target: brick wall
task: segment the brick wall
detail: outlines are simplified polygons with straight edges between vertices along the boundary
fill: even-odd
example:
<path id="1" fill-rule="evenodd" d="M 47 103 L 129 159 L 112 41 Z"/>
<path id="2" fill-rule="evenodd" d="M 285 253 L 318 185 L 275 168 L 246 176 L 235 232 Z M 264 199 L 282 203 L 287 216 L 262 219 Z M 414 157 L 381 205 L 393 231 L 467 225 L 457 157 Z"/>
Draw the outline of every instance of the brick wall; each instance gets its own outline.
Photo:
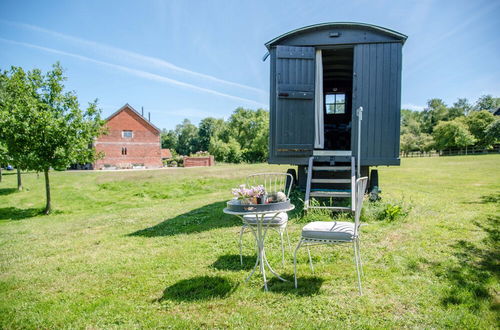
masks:
<path id="1" fill-rule="evenodd" d="M 184 167 L 207 166 L 211 166 L 215 165 L 214 158 L 213 156 L 208 156 L 206 157 L 185 157 L 184 160 Z"/>
<path id="2" fill-rule="evenodd" d="M 141 164 L 148 168 L 157 168 L 162 167 L 161 157 L 160 136 L 159 132 L 147 123 L 147 121 L 130 109 L 126 107 L 121 111 L 109 119 L 106 125 L 108 129 L 108 134 L 100 136 L 95 143 L 96 151 L 104 153 L 105 157 L 97 161 L 94 166 L 95 169 L 102 169 L 106 164 L 118 168 L 131 168 L 135 164 Z M 132 131 L 133 137 L 129 138 L 122 137 L 122 131 L 127 130 Z"/>

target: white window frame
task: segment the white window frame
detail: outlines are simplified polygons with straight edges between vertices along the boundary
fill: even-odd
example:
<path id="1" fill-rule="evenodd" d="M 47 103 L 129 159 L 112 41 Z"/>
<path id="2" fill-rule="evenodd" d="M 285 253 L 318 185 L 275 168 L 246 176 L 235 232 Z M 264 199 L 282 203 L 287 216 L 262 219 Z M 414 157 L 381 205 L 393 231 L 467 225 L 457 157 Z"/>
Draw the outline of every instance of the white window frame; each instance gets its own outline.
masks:
<path id="1" fill-rule="evenodd" d="M 134 135 L 132 130 L 122 130 L 122 138 L 133 138 Z M 131 136 L 125 136 L 125 133 L 127 133 L 130 132 Z"/>

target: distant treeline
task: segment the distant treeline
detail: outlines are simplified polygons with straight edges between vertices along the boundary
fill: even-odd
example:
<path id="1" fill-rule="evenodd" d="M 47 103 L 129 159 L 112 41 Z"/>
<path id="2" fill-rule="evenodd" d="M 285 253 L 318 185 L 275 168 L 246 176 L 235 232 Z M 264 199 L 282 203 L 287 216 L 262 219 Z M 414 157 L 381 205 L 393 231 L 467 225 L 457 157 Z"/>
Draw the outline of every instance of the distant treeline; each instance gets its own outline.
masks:
<path id="1" fill-rule="evenodd" d="M 466 148 L 470 146 L 474 146 L 487 149 L 500 141 L 500 117 L 493 114 L 500 106 L 500 98 L 496 98 L 489 95 L 483 95 L 473 105 L 465 98 L 459 98 L 452 106 L 448 106 L 440 99 L 435 98 L 428 101 L 427 106 L 423 111 L 415 111 L 403 109 L 401 113 L 401 152 L 406 153 L 414 151 L 427 152 L 433 150 L 437 151 L 455 148 Z"/>
<path id="2" fill-rule="evenodd" d="M 446 105 L 441 99 L 434 98 L 428 101 L 427 106 L 423 111 L 416 111 L 405 109 L 401 110 L 401 152 L 406 153 L 413 151 L 427 152 L 433 150 L 441 150 L 453 148 L 465 148 L 473 145 L 477 147 L 487 148 L 500 142 L 500 117 L 492 115 L 494 111 L 500 107 L 500 99 L 484 94 L 472 105 L 466 98 L 460 98 L 451 106 Z M 179 155 L 188 155 L 201 151 L 207 151 L 214 156 L 217 161 L 234 163 L 247 162 L 267 162 L 268 154 L 269 122 L 269 112 L 262 109 L 257 110 L 237 108 L 227 121 L 210 117 L 203 119 L 197 127 L 186 119 L 173 130 L 162 130 L 161 140 L 163 148 L 169 148 Z"/>
<path id="3" fill-rule="evenodd" d="M 262 162 L 267 161 L 268 155 L 269 121 L 269 115 L 268 111 L 261 109 L 255 110 L 240 108 L 236 109 L 227 121 L 210 117 L 201 120 L 198 127 L 186 119 L 173 130 L 163 130 L 161 136 L 162 148 L 169 148 L 179 155 L 189 155 L 201 151 L 207 151 L 214 156 L 217 161 L 222 162 L 236 163 L 245 162 Z"/>

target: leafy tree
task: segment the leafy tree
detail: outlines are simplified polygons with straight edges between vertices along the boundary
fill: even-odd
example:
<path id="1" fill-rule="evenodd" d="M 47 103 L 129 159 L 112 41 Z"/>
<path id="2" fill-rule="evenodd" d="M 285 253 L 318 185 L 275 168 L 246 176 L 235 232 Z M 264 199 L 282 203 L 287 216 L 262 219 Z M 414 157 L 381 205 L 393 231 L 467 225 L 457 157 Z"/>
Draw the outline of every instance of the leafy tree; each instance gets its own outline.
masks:
<path id="1" fill-rule="evenodd" d="M 418 136 L 409 132 L 408 132 L 401 135 L 400 140 L 400 147 L 401 151 L 405 154 L 407 154 L 412 151 L 417 150 L 418 146 L 417 141 L 418 143 Z"/>
<path id="2" fill-rule="evenodd" d="M 449 119 L 449 112 L 447 107 L 445 103 L 440 99 L 435 98 L 428 101 L 427 106 L 422 113 L 422 119 L 421 124 L 422 128 L 422 132 L 430 134 L 439 121 L 444 121 Z"/>
<path id="3" fill-rule="evenodd" d="M 176 148 L 176 152 L 182 155 L 188 155 L 197 151 L 199 151 L 198 144 L 198 128 L 187 119 L 184 119 L 183 123 L 176 126 L 175 132 L 178 138 L 178 140 Z"/>
<path id="4" fill-rule="evenodd" d="M 230 137 L 228 142 L 225 142 L 220 139 L 213 137 L 210 142 L 209 149 L 210 154 L 214 155 L 215 160 L 230 163 L 239 163 L 243 161 L 240 145 L 233 137 Z"/>
<path id="5" fill-rule="evenodd" d="M 466 98 L 459 98 L 453 105 L 452 107 L 448 109 L 449 113 L 448 115 L 449 117 L 448 121 L 449 120 L 466 115 L 468 115 L 473 108 Z"/>
<path id="6" fill-rule="evenodd" d="M 490 142 L 486 136 L 486 128 L 495 120 L 495 116 L 490 112 L 486 110 L 479 111 L 474 111 L 468 116 L 463 119 L 469 130 L 473 135 L 477 141 L 477 145 L 481 147 L 486 147 L 490 146 Z"/>
<path id="7" fill-rule="evenodd" d="M 64 92 L 63 81 L 67 79 L 63 74 L 63 69 L 57 62 L 51 70 L 45 74 L 36 69 L 25 73 L 22 68 L 14 67 L 7 74 L 7 95 L 9 100 L 18 97 L 26 98 L 26 102 L 22 106 L 15 102 L 8 102 L 2 105 L 0 123 L 2 130 L 2 138 L 6 138 L 7 147 L 13 159 L 18 158 L 20 148 L 26 152 L 21 160 L 23 165 L 28 169 L 43 172 L 45 177 L 46 199 L 45 214 L 51 213 L 51 201 L 49 172 L 51 168 L 64 169 L 73 163 L 83 163 L 95 161 L 96 155 L 94 148 L 90 147 L 95 137 L 99 136 L 103 131 L 104 122 L 100 117 L 100 111 L 97 107 L 97 101 L 91 102 L 86 110 L 81 110 L 75 92 Z"/>
<path id="8" fill-rule="evenodd" d="M 243 159 L 250 162 L 261 161 L 265 161 L 268 156 L 269 122 L 269 112 L 262 109 L 255 110 L 240 108 L 236 109 L 229 119 L 228 124 L 228 130 L 231 137 L 233 137 L 240 144 L 243 155 Z"/>
<path id="9" fill-rule="evenodd" d="M 6 145 L 0 141 L 0 182 L 2 182 L 2 168 L 8 164 L 10 160 L 10 157 L 9 157 Z"/>
<path id="10" fill-rule="evenodd" d="M 435 143 L 435 147 L 439 150 L 443 150 L 448 148 L 459 147 L 466 147 L 475 143 L 475 138 L 469 131 L 466 125 L 460 120 L 456 119 L 452 121 L 442 121 L 438 123 L 434 129 L 433 136 Z"/>
<path id="11" fill-rule="evenodd" d="M 161 142 L 161 147 L 163 148 L 167 148 L 173 150 L 175 150 L 177 146 L 178 141 L 178 137 L 175 131 L 173 130 L 168 130 L 163 129 L 160 136 Z"/>
<path id="12" fill-rule="evenodd" d="M 212 117 L 209 117 L 202 119 L 199 125 L 198 132 L 198 137 L 199 147 L 201 151 L 208 151 L 210 146 L 210 142 L 213 137 L 217 137 L 221 135 L 221 134 L 225 128 L 225 123 L 223 119 L 217 119 Z"/>
<path id="13" fill-rule="evenodd" d="M 491 112 L 492 112 L 500 107 L 500 98 L 495 98 L 491 95 L 482 95 L 477 101 L 474 108 L 477 111 L 485 110 Z"/>
<path id="14" fill-rule="evenodd" d="M 488 125 L 485 130 L 485 141 L 486 141 L 488 145 L 492 145 L 500 143 L 500 118 L 496 118 L 493 122 Z"/>

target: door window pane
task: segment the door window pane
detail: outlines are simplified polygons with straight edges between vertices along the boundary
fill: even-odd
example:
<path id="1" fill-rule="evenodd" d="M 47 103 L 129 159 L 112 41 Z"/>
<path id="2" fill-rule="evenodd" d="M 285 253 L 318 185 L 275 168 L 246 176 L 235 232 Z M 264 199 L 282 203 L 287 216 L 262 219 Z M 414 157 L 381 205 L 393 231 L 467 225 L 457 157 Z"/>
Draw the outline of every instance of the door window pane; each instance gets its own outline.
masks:
<path id="1" fill-rule="evenodd" d="M 345 112 L 345 94 L 327 94 L 326 96 L 325 94 L 325 99 L 326 113 L 329 114 L 344 114 Z"/>

